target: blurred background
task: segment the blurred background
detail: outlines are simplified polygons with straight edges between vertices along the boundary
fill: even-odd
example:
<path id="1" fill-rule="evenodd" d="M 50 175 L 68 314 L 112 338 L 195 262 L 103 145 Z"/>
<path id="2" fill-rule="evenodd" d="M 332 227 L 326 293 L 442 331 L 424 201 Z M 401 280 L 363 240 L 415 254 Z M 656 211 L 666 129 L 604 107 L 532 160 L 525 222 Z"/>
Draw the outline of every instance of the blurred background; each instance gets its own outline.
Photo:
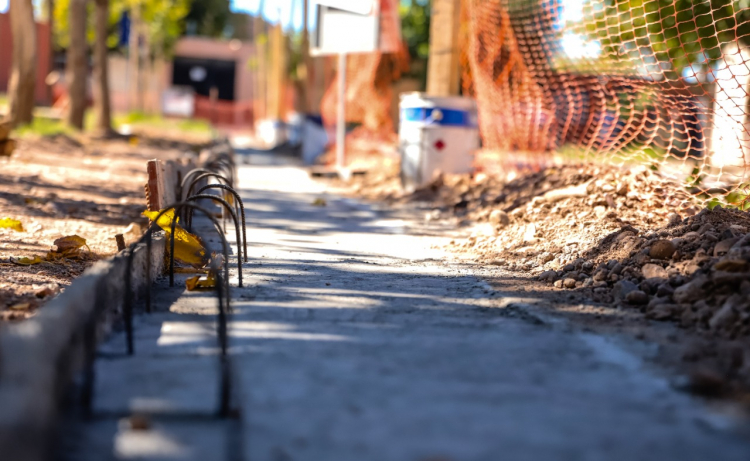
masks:
<path id="1" fill-rule="evenodd" d="M 509 169 L 536 169 L 562 162 L 638 163 L 660 171 L 665 177 L 685 183 L 700 202 L 731 204 L 746 196 L 750 142 L 747 116 L 750 54 L 746 44 L 750 26 L 750 1 L 741 0 L 333 0 L 0 0 L 0 109 L 14 125 L 45 133 L 68 130 L 129 133 L 135 124 L 222 132 L 251 147 L 292 151 L 307 163 L 366 169 L 399 167 L 404 181 L 423 186 L 438 174 L 482 170 L 499 176 Z"/>

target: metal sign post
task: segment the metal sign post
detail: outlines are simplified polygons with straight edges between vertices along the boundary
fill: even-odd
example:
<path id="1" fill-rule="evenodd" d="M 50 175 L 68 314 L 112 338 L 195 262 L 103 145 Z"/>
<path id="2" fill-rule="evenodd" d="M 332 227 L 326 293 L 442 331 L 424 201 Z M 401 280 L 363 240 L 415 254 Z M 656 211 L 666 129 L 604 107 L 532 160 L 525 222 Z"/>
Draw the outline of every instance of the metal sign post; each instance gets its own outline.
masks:
<path id="1" fill-rule="evenodd" d="M 397 0 L 315 0 L 316 7 L 315 11 L 318 26 L 310 37 L 310 56 L 319 56 L 338 55 L 338 96 L 336 138 L 336 166 L 341 176 L 348 176 L 345 166 L 346 100 L 347 55 L 355 53 L 396 52 L 400 43 L 400 27 L 398 23 Z M 385 19 L 380 16 L 383 12 Z"/>

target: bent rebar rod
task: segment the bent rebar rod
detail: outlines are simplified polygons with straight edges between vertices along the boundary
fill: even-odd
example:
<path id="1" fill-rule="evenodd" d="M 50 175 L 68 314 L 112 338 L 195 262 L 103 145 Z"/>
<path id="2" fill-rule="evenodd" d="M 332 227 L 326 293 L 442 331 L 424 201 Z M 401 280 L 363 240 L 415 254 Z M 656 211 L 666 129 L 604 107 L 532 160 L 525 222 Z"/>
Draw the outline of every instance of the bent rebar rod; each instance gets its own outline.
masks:
<path id="1" fill-rule="evenodd" d="M 230 187 L 232 187 L 230 180 L 224 176 L 218 173 L 212 172 L 203 173 L 198 176 L 191 181 L 189 187 L 188 187 L 186 196 L 192 195 L 193 188 L 194 188 L 196 183 L 203 179 L 211 177 L 215 178 Z"/>
<path id="2" fill-rule="evenodd" d="M 178 185 L 177 196 L 177 200 L 182 200 L 184 195 L 184 190 L 187 184 L 191 181 L 194 176 L 205 173 L 211 172 L 212 171 L 202 168 L 196 168 L 189 171 L 182 179 Z"/>
<path id="3" fill-rule="evenodd" d="M 227 354 L 228 337 L 227 314 L 231 310 L 228 278 L 229 270 L 228 261 L 229 245 L 216 219 L 205 209 L 191 202 L 178 202 L 166 208 L 160 212 L 144 235 L 131 250 L 127 260 L 126 271 L 126 293 L 124 310 L 126 314 L 126 329 L 128 349 L 128 355 L 134 355 L 132 319 L 132 307 L 131 278 L 132 262 L 136 247 L 141 245 L 144 238 L 150 243 L 151 233 L 159 228 L 158 219 L 169 210 L 174 210 L 175 214 L 185 208 L 199 211 L 208 217 L 213 223 L 221 238 L 223 255 L 224 278 L 221 274 L 221 262 L 210 269 L 215 272 L 218 307 L 217 338 L 221 352 L 220 357 L 220 383 L 219 408 L 218 413 L 220 417 L 225 418 L 230 416 L 231 391 L 231 374 L 229 368 L 229 360 Z M 92 362 L 92 368 L 84 375 L 84 404 L 89 411 L 93 394 L 94 375 Z M 171 250 L 170 265 L 173 270 L 174 258 L 174 238 L 171 238 Z M 87 343 L 87 347 L 92 347 L 92 339 L 89 332 Z M 176 218 L 172 223 L 172 236 L 174 236 L 176 223 Z M 146 265 L 150 267 L 150 250 L 147 255 Z M 94 356 L 89 354 L 93 361 Z"/>
<path id="4" fill-rule="evenodd" d="M 194 194 L 192 192 L 196 183 L 200 182 L 203 179 L 211 177 L 215 178 L 219 181 L 220 185 L 222 182 L 229 187 L 231 187 L 231 181 L 225 177 L 217 173 L 210 172 L 208 173 L 204 173 L 192 180 L 188 188 L 186 196 L 188 197 Z M 224 226 L 224 230 L 226 231 L 226 218 L 224 213 L 222 211 L 222 218 Z M 182 200 L 186 200 L 183 196 Z"/>
<path id="5" fill-rule="evenodd" d="M 213 200 L 221 204 L 229 213 L 233 220 L 235 226 L 238 252 L 238 262 L 237 260 L 238 271 L 239 287 L 243 287 L 242 268 L 242 247 L 240 246 L 241 240 L 238 218 L 235 211 L 227 201 L 217 195 L 205 194 L 199 194 L 188 197 L 185 201 L 196 201 L 202 199 L 206 199 Z M 187 223 L 188 227 L 192 225 L 192 213 L 188 213 L 190 219 Z"/>
<path id="6" fill-rule="evenodd" d="M 211 189 L 220 189 L 225 190 L 231 193 L 234 197 L 236 201 L 236 206 L 240 207 L 243 234 L 244 256 L 244 261 L 248 262 L 247 244 L 246 231 L 246 223 L 244 205 L 238 193 L 234 189 L 229 186 L 221 184 L 210 184 L 203 187 L 197 191 L 197 194 L 200 194 L 206 190 Z"/>
<path id="7" fill-rule="evenodd" d="M 161 211 L 146 232 L 132 248 L 129 253 L 126 265 L 125 290 L 125 297 L 123 311 L 125 318 L 125 325 L 127 341 L 128 354 L 132 355 L 134 350 L 133 343 L 132 312 L 132 299 L 131 280 L 132 264 L 136 249 L 141 244 L 143 239 L 146 239 L 147 247 L 147 259 L 151 252 L 151 233 L 156 230 L 160 229 L 157 223 L 159 218 L 168 211 L 174 209 L 176 214 L 183 207 L 198 210 L 208 217 L 212 222 L 217 230 L 221 238 L 225 263 L 226 285 L 227 293 L 229 289 L 228 279 L 229 267 L 228 263 L 229 247 L 223 232 L 215 218 L 205 209 L 189 202 L 179 202 L 173 206 L 168 207 Z M 170 238 L 170 286 L 174 286 L 174 238 Z M 147 260 L 147 282 L 150 282 L 150 260 Z M 172 220 L 172 235 L 174 235 L 176 220 Z M 149 283 L 148 296 L 148 300 L 150 305 L 150 285 Z"/>

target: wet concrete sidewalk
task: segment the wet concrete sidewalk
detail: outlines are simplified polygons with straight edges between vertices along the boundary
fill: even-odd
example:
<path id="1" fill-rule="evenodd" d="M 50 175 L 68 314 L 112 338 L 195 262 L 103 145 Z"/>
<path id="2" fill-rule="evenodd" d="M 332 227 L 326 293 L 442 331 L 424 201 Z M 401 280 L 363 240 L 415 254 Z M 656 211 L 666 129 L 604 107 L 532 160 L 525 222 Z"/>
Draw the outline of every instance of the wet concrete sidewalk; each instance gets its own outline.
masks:
<path id="1" fill-rule="evenodd" d="M 183 288 L 161 290 L 158 313 L 140 316 L 136 325 L 138 352 L 134 358 L 117 357 L 115 351 L 124 340 L 114 334 L 97 363 L 97 390 L 94 407 L 102 417 L 76 426 L 66 449 L 67 459 L 326 460 L 643 460 L 746 460 L 750 447 L 728 418 L 710 412 L 703 403 L 674 389 L 667 379 L 648 370 L 630 345 L 579 330 L 565 322 L 525 311 L 522 300 L 498 299 L 469 264 L 454 262 L 440 249 L 449 236 L 407 220 L 393 218 L 366 205 L 328 195 L 299 168 L 269 164 L 264 156 L 249 156 L 252 165 L 240 168 L 240 184 L 247 211 L 251 262 L 245 265 L 246 288 L 233 288 L 230 352 L 234 368 L 236 420 L 222 421 L 209 417 L 217 406 L 218 383 L 215 329 L 216 300 L 209 294 L 182 293 Z M 148 430 L 132 430 L 117 413 L 179 412 L 188 418 L 151 418 Z"/>

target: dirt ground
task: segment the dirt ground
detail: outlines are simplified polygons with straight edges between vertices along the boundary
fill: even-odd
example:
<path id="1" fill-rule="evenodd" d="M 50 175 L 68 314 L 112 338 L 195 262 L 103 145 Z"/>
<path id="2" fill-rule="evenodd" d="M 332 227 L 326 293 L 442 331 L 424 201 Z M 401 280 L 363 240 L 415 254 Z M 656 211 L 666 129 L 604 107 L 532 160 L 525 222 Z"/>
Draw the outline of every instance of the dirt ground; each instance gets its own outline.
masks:
<path id="1" fill-rule="evenodd" d="M 195 144 L 140 134 L 136 137 L 107 140 L 89 139 L 82 137 L 76 139 L 63 135 L 22 139 L 11 157 L 0 157 L 0 219 L 9 218 L 22 222 L 23 232 L 0 228 L 0 320 L 19 320 L 32 315 L 41 304 L 62 291 L 93 262 L 117 252 L 116 234 L 124 234 L 127 241 L 137 239 L 146 220 L 140 215 L 145 208 L 144 185 L 147 179 L 146 164 L 148 160 L 177 158 L 195 149 Z M 87 247 L 72 258 L 26 266 L 13 262 L 20 258 L 46 257 L 48 251 L 56 249 L 53 242 L 60 237 L 76 235 L 86 240 Z"/>
<path id="2" fill-rule="evenodd" d="M 735 396 L 750 403 L 750 212 L 718 208 L 709 210 L 697 205 L 683 185 L 674 183 L 647 168 L 622 168 L 603 165 L 577 165 L 555 166 L 528 173 L 509 173 L 502 178 L 482 173 L 441 177 L 428 186 L 408 194 L 401 190 L 397 164 L 356 178 L 346 186 L 351 194 L 399 207 L 420 204 L 418 209 L 427 210 L 423 219 L 449 222 L 466 231 L 467 238 L 451 241 L 451 248 L 457 256 L 495 269 L 488 281 L 497 291 L 511 293 L 530 291 L 543 297 L 550 308 L 594 328 L 622 332 L 657 342 L 662 349 L 661 360 L 684 371 L 691 379 L 684 385 L 703 395 Z"/>

